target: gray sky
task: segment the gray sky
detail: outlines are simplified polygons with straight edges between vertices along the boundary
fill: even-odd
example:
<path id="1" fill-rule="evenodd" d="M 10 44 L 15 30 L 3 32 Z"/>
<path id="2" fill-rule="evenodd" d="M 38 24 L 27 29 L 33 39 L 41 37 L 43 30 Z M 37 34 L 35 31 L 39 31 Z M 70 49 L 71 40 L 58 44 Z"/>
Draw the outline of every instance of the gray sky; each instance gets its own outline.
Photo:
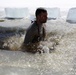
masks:
<path id="1" fill-rule="evenodd" d="M 76 7 L 76 0 L 0 0 L 0 7 L 27 7 L 31 8 L 40 7 L 58 7 L 62 10 L 66 10 L 72 7 Z"/>

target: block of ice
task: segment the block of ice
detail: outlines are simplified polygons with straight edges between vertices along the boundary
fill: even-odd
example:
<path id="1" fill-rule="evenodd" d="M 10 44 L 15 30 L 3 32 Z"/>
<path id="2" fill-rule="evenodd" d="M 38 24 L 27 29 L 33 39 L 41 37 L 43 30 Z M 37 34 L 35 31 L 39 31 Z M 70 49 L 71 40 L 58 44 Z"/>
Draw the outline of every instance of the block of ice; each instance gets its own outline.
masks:
<path id="1" fill-rule="evenodd" d="M 48 19 L 58 19 L 60 16 L 60 9 L 58 8 L 46 8 L 48 15 Z"/>
<path id="2" fill-rule="evenodd" d="M 7 18 L 21 18 L 28 17 L 29 12 L 28 8 L 5 8 L 6 19 Z"/>
<path id="3" fill-rule="evenodd" d="M 69 9 L 69 10 L 66 21 L 70 23 L 76 23 L 76 8 L 73 8 Z"/>

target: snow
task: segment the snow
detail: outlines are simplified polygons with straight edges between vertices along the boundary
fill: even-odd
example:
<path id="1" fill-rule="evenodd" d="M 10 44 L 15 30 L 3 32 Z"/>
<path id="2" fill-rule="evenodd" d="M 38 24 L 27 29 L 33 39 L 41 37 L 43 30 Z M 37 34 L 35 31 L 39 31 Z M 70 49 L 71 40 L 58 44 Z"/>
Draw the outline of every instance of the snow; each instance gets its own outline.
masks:
<path id="1" fill-rule="evenodd" d="M 19 48 L 23 42 L 24 41 L 25 33 L 20 35 L 19 36 L 16 32 L 16 35 L 8 37 L 3 39 L 5 45 L 3 46 L 7 46 L 10 47 L 11 50 L 7 50 L 6 47 L 3 51 L 3 49 L 0 49 L 0 75 L 76 75 L 76 24 L 71 24 L 67 22 L 65 21 L 67 20 L 62 19 L 58 19 L 56 20 L 48 20 L 46 24 L 47 38 L 46 36 L 47 40 L 48 41 L 43 42 L 43 47 L 46 51 L 47 48 L 46 47 L 50 48 L 54 47 L 54 50 L 51 50 L 51 53 L 43 53 L 39 54 L 39 53 L 34 54 L 26 52 L 22 52 L 22 50 L 19 50 Z M 0 22 L 0 26 L 4 28 L 5 26 L 5 29 L 9 28 L 8 32 L 10 29 L 11 28 L 19 28 L 17 27 L 22 28 L 27 29 L 27 28 L 30 24 L 30 20 L 26 19 L 14 20 L 6 20 L 6 18 L 4 22 Z"/>

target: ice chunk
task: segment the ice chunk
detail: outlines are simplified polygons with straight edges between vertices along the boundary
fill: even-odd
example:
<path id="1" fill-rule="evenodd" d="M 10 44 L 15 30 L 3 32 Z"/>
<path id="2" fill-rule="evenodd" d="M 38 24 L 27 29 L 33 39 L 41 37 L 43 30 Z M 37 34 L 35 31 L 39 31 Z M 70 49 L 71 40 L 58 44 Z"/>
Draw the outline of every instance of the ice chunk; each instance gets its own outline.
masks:
<path id="1" fill-rule="evenodd" d="M 6 18 L 10 18 L 14 19 L 17 18 L 21 18 L 28 17 L 29 12 L 28 8 L 5 8 L 5 10 Z"/>
<path id="2" fill-rule="evenodd" d="M 76 8 L 73 8 L 69 9 L 69 10 L 66 21 L 70 23 L 76 23 Z"/>
<path id="3" fill-rule="evenodd" d="M 48 19 L 58 19 L 60 16 L 60 9 L 58 8 L 46 8 L 48 15 Z"/>

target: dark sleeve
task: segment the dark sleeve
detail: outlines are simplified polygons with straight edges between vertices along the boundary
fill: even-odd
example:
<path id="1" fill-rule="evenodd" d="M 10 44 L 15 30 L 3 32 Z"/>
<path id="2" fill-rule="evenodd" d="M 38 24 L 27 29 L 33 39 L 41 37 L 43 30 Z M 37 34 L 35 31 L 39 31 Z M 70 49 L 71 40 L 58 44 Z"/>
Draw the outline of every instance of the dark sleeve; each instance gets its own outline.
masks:
<path id="1" fill-rule="evenodd" d="M 27 44 L 32 43 L 32 41 L 34 38 L 36 34 L 36 33 L 35 29 L 31 29 L 27 30 L 27 32 L 25 36 L 24 43 Z"/>

